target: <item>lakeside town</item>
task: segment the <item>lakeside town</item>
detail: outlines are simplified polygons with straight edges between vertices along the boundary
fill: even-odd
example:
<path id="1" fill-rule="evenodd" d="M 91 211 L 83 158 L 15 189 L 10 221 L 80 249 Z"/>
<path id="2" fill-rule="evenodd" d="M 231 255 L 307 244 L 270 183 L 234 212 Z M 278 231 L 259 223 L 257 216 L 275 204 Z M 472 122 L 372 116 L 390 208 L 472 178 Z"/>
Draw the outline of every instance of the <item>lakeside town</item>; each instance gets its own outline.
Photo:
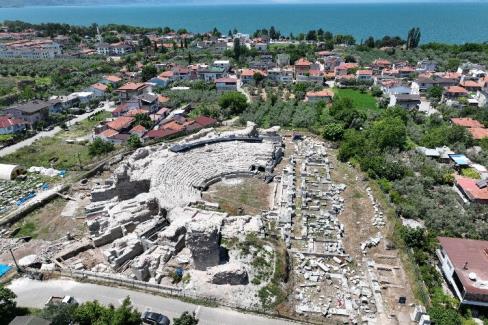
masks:
<path id="1" fill-rule="evenodd" d="M 2 196 L 0 210 L 0 280 L 24 295 L 37 278 L 53 285 L 63 279 L 143 291 L 187 300 L 186 312 L 198 304 L 242 310 L 261 315 L 261 323 L 402 324 L 486 324 L 488 226 L 486 222 L 488 195 L 487 44 L 446 45 L 420 42 L 421 30 L 412 27 L 405 40 L 400 37 L 369 38 L 359 43 L 350 35 L 334 35 L 321 29 L 294 36 L 284 36 L 273 27 L 246 34 L 234 31 L 194 34 L 187 30 L 147 29 L 117 25 L 84 27 L 3 22 L 0 34 L 0 171 Z M 48 325 L 63 308 L 84 308 L 88 298 L 70 297 L 82 306 L 61 298 L 36 307 L 38 314 L 18 317 L 44 317 Z M 201 324 L 212 323 L 202 315 L 186 314 L 180 317 L 199 318 Z M 74 311 L 69 321 L 85 323 Z"/>

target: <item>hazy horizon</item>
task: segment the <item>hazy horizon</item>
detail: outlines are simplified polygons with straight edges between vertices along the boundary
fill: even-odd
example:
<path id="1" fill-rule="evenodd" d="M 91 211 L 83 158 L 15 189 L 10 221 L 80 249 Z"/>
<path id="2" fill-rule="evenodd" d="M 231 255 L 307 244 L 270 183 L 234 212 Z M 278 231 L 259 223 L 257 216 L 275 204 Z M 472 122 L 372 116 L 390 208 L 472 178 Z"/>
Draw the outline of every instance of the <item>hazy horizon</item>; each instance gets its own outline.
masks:
<path id="1" fill-rule="evenodd" d="M 361 4 L 403 3 L 486 3 L 488 0 L 79 0 L 75 1 L 71 0 L 5 0 L 4 4 L 14 4 L 24 6 L 63 5 L 75 6 L 90 5 L 173 5 L 171 6 L 180 5 L 248 5 L 265 4 L 270 5 L 275 4 L 279 5 L 288 4 Z"/>

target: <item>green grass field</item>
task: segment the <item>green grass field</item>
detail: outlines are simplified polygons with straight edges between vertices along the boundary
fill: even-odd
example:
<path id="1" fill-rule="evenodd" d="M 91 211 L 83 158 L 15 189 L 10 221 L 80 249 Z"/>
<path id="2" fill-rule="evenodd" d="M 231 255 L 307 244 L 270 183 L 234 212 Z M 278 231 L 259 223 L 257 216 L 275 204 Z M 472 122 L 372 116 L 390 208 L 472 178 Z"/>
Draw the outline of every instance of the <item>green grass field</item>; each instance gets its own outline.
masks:
<path id="1" fill-rule="evenodd" d="M 94 126 L 100 121 L 110 115 L 107 111 L 96 115 L 93 119 L 85 120 L 74 126 L 68 131 L 62 131 L 52 138 L 42 138 L 31 145 L 20 149 L 16 152 L 7 156 L 0 158 L 0 162 L 5 163 L 13 163 L 22 165 L 27 167 L 36 166 L 51 167 L 51 161 L 53 167 L 57 169 L 71 169 L 76 167 L 80 164 L 85 165 L 93 162 L 98 157 L 90 157 L 88 145 L 66 143 L 66 139 L 73 139 L 90 134 Z"/>
<path id="2" fill-rule="evenodd" d="M 347 89 L 333 88 L 334 92 L 337 96 L 350 98 L 353 102 L 354 107 L 360 110 L 367 111 L 379 111 L 379 109 L 375 98 L 371 95 L 367 93 L 361 93 L 360 91 L 352 89 Z"/>

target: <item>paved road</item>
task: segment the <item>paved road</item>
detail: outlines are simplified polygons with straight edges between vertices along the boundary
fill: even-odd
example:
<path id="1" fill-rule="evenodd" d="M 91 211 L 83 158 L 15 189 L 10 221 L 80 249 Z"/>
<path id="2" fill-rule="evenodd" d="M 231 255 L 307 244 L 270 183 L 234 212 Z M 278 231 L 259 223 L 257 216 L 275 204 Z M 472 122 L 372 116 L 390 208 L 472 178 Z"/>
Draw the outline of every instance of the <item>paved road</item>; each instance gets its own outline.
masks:
<path id="1" fill-rule="evenodd" d="M 34 136 L 30 138 L 24 140 L 15 144 L 4 148 L 0 150 L 0 157 L 6 156 L 15 152 L 21 148 L 28 146 L 32 144 L 37 140 L 44 137 L 52 137 L 61 131 L 62 131 L 62 127 L 57 126 L 49 131 L 43 131 L 38 133 Z M 106 102 L 104 106 L 96 108 L 94 111 L 80 115 L 66 123 L 68 127 L 69 126 L 73 125 L 78 122 L 82 121 L 86 119 L 90 116 L 104 110 L 110 111 L 113 105 L 114 104 Z"/>
<path id="2" fill-rule="evenodd" d="M 74 297 L 80 302 L 95 300 L 107 305 L 112 304 L 116 306 L 120 305 L 122 301 L 125 297 L 130 296 L 133 304 L 139 311 L 143 311 L 147 309 L 165 314 L 171 319 L 180 315 L 185 311 L 196 312 L 197 316 L 200 320 L 199 324 L 206 325 L 221 325 L 225 324 L 240 325 L 246 325 L 250 324 L 255 325 L 292 325 L 297 323 L 268 318 L 261 316 L 250 314 L 241 313 L 230 309 L 220 308 L 211 308 L 183 302 L 175 299 L 165 298 L 146 293 L 138 292 L 120 288 L 109 287 L 93 284 L 85 283 L 81 283 L 71 280 L 61 280 L 38 281 L 25 278 L 20 278 L 13 281 L 8 287 L 16 293 L 18 305 L 24 307 L 41 308 L 50 296 L 62 296 L 69 295 Z"/>

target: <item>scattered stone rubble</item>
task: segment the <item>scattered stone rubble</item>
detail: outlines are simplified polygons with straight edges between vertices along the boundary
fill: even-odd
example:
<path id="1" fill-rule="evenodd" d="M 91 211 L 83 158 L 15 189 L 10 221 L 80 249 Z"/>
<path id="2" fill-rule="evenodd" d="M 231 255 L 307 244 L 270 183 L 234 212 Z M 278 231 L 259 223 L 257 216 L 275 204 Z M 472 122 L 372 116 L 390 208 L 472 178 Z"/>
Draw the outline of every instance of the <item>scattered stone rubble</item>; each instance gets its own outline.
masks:
<path id="1" fill-rule="evenodd" d="M 354 323 L 375 321 L 377 308 L 368 273 L 359 272 L 350 267 L 351 258 L 346 252 L 343 244 L 344 228 L 338 218 L 344 208 L 344 200 L 340 195 L 347 187 L 343 184 L 336 184 L 332 182 L 330 174 L 330 164 L 324 143 L 305 136 L 303 141 L 294 142 L 295 152 L 289 159 L 277 188 L 277 195 L 275 211 L 269 214 L 267 218 L 275 218 L 279 223 L 283 238 L 293 255 L 293 272 L 297 283 L 294 292 L 296 314 L 313 314 L 342 319 Z"/>

